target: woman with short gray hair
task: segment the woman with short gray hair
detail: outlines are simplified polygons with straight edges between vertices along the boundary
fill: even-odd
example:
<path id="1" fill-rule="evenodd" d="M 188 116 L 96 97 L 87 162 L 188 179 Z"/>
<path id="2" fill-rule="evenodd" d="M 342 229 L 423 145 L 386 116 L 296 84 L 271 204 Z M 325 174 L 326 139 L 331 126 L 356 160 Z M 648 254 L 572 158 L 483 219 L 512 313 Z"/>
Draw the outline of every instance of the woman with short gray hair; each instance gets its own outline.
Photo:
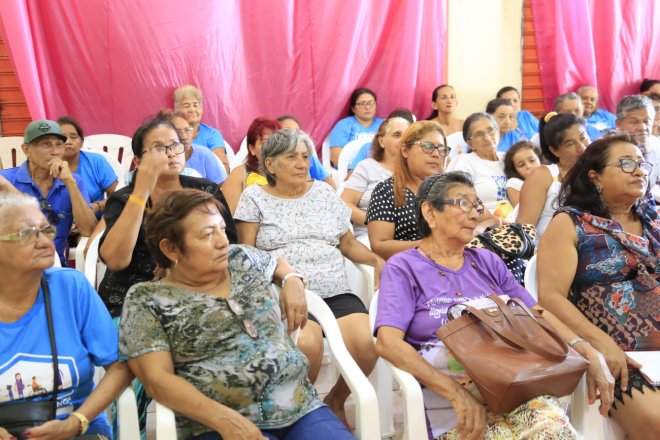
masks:
<path id="1" fill-rule="evenodd" d="M 314 149 L 313 141 L 302 131 L 283 129 L 271 135 L 262 147 L 260 161 L 263 174 L 268 181 L 267 185 L 253 185 L 245 189 L 240 198 L 235 214 L 240 243 L 251 245 L 286 259 L 309 282 L 309 289 L 323 298 L 335 315 L 348 350 L 366 375 L 370 373 L 377 358 L 370 330 L 367 311 L 363 303 L 349 288 L 343 256 L 356 263 L 368 264 L 375 268 L 375 279 L 379 280 L 380 270 L 384 261 L 355 239 L 350 227 L 350 211 L 329 185 L 309 178 L 310 159 Z M 323 351 L 322 333 L 318 323 L 308 321 L 298 340 L 298 346 L 307 356 L 311 364 L 309 376 L 313 382 L 318 374 Z M 350 392 L 344 380 L 340 379 L 324 400 L 341 420 L 345 420 L 343 405 Z"/>

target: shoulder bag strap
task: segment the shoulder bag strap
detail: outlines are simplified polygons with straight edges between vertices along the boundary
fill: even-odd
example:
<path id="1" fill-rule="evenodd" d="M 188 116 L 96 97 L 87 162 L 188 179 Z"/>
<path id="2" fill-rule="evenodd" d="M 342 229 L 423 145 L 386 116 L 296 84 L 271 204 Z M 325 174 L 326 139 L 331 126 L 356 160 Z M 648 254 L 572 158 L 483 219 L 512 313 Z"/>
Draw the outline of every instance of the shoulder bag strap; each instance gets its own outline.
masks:
<path id="1" fill-rule="evenodd" d="M 52 392 L 53 410 L 54 416 L 56 415 L 57 403 L 57 396 L 59 372 L 59 367 L 56 344 L 50 298 L 50 294 L 47 283 L 44 277 L 42 277 L 41 284 L 44 296 L 45 309 L 46 313 L 49 334 L 53 364 L 53 394 Z"/>

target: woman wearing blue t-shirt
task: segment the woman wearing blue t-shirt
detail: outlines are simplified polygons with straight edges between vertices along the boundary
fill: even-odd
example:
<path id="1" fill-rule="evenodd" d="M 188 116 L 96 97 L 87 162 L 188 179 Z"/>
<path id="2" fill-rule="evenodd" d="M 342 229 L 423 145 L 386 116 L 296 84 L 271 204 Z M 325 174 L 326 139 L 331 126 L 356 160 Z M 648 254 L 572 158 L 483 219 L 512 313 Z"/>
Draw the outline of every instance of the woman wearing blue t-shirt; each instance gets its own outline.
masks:
<path id="1" fill-rule="evenodd" d="M 337 122 L 330 133 L 329 140 L 330 146 L 331 162 L 336 166 L 342 149 L 347 143 L 357 139 L 363 138 L 367 141 L 371 140 L 377 131 L 384 119 L 376 117 L 377 103 L 377 96 L 373 91 L 367 88 L 358 88 L 351 94 L 350 101 L 349 116 Z"/>
<path id="2" fill-rule="evenodd" d="M 520 101 L 521 99 L 520 94 L 516 88 L 511 86 L 507 86 L 500 89 L 497 93 L 496 98 L 508 99 L 513 103 L 516 119 L 515 117 L 513 130 L 519 129 L 524 135 L 526 139 L 531 139 L 539 130 L 539 121 L 533 114 L 528 111 L 521 109 Z"/>
<path id="3" fill-rule="evenodd" d="M 68 163 L 71 171 L 81 176 L 87 189 L 92 204 L 92 208 L 97 218 L 101 216 L 105 205 L 106 199 L 116 188 L 118 184 L 118 177 L 109 163 L 99 154 L 81 150 L 84 140 L 83 130 L 75 119 L 66 115 L 56 120 L 66 138 L 64 158 Z"/>
<path id="4" fill-rule="evenodd" d="M 16 192 L 0 193 L 0 324 L 0 439 L 21 438 L 40 438 L 59 439 L 76 437 L 86 433 L 102 439 L 112 439 L 112 430 L 103 411 L 129 384 L 133 377 L 126 365 L 118 363 L 118 341 L 117 330 L 101 300 L 82 273 L 71 269 L 51 268 L 55 255 L 53 240 L 55 230 L 42 213 L 36 199 Z M 95 367 L 104 367 L 107 372 L 96 387 L 93 380 Z M 50 413 L 38 418 L 31 417 L 35 405 L 43 405 Z M 52 393 L 56 388 L 56 399 L 52 400 Z"/>

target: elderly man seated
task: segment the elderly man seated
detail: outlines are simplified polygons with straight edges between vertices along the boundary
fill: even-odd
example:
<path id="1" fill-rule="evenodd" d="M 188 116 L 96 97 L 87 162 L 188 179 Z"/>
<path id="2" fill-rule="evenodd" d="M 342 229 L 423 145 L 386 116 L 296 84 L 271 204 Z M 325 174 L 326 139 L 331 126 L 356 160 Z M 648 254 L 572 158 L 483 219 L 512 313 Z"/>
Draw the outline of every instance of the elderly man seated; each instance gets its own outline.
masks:
<path id="1" fill-rule="evenodd" d="M 555 100 L 555 112 L 560 113 L 571 113 L 575 115 L 579 118 L 584 118 L 584 107 L 581 97 L 576 93 L 572 92 L 570 93 L 565 93 L 558 96 Z M 600 136 L 600 132 L 587 124 L 587 133 L 591 141 L 592 139 Z"/>
<path id="2" fill-rule="evenodd" d="M 200 122 L 203 115 L 202 93 L 199 89 L 191 85 L 185 85 L 176 89 L 173 94 L 174 104 L 175 110 L 184 114 L 194 130 L 193 135 L 193 145 L 205 146 L 211 150 L 218 156 L 225 167 L 227 172 L 229 172 L 229 164 L 225 149 L 224 139 L 220 131 L 206 124 Z"/>
<path id="3" fill-rule="evenodd" d="M 74 219 L 82 235 L 89 236 L 97 223 L 87 191 L 81 177 L 71 172 L 68 163 L 63 159 L 66 139 L 57 123 L 49 120 L 38 120 L 29 124 L 25 130 L 22 148 L 28 159 L 20 166 L 0 171 L 1 175 L 18 190 L 37 198 L 41 209 L 51 225 L 55 226 L 57 231 L 54 240 L 56 249 L 63 267 L 67 261 L 66 257 L 67 237 L 71 229 Z"/>
<path id="4" fill-rule="evenodd" d="M 599 91 L 594 87 L 589 85 L 585 85 L 577 89 L 577 93 L 581 98 L 583 105 L 583 117 L 586 121 L 588 131 L 592 141 L 593 141 L 616 128 L 616 119 L 614 115 L 605 109 L 598 108 L 599 96 Z"/>

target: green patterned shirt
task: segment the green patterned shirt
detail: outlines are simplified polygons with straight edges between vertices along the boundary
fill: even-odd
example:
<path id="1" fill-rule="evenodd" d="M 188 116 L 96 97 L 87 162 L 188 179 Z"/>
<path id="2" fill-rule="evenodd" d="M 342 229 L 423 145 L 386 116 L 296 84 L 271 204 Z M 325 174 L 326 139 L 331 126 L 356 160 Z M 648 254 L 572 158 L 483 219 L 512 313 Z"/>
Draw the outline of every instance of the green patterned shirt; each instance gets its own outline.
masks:
<path id="1" fill-rule="evenodd" d="M 307 359 L 294 345 L 281 318 L 278 295 L 270 288 L 277 261 L 276 257 L 248 246 L 231 245 L 229 251 L 229 269 L 231 277 L 231 297 L 241 305 L 245 313 L 244 318 L 254 322 L 259 334 L 255 341 L 243 329 L 240 318 L 231 311 L 225 299 L 171 286 L 162 282 L 148 282 L 136 284 L 129 291 L 123 307 L 119 344 L 122 359 L 131 359 L 150 352 L 167 351 L 171 353 L 175 374 L 187 380 L 206 396 L 239 412 L 261 429 L 275 429 L 289 426 L 306 414 L 322 405 L 307 377 L 309 364 Z M 178 436 L 183 439 L 209 431 L 207 427 L 177 413 Z"/>

